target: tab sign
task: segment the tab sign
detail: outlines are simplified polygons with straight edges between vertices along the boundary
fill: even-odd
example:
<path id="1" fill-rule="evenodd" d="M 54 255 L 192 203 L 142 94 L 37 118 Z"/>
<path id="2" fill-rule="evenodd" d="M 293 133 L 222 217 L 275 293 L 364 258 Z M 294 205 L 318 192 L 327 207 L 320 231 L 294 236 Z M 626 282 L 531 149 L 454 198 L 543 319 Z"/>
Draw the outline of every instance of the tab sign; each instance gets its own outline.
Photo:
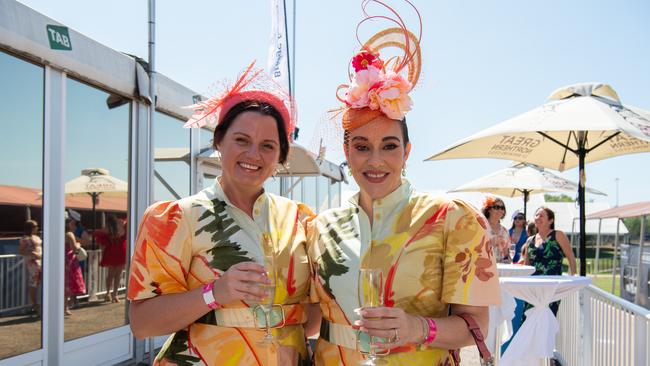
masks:
<path id="1" fill-rule="evenodd" d="M 47 25 L 46 27 L 50 48 L 54 50 L 72 50 L 68 29 L 67 27 L 54 25 Z"/>

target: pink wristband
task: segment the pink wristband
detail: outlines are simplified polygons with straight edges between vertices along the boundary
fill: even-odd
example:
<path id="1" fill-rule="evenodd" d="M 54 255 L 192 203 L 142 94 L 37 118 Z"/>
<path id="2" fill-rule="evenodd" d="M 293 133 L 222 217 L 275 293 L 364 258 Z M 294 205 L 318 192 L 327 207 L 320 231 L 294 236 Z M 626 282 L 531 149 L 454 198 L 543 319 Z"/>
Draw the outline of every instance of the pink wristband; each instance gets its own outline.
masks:
<path id="1" fill-rule="evenodd" d="M 212 291 L 214 286 L 214 282 L 210 282 L 210 283 L 204 285 L 203 288 L 203 298 L 205 303 L 209 308 L 213 310 L 216 309 L 222 306 L 215 299 Z"/>
<path id="2" fill-rule="evenodd" d="M 424 343 L 428 344 L 432 343 L 435 339 L 437 334 L 437 325 L 435 321 L 431 318 L 425 318 L 427 322 L 429 328 L 428 333 L 428 335 Z"/>

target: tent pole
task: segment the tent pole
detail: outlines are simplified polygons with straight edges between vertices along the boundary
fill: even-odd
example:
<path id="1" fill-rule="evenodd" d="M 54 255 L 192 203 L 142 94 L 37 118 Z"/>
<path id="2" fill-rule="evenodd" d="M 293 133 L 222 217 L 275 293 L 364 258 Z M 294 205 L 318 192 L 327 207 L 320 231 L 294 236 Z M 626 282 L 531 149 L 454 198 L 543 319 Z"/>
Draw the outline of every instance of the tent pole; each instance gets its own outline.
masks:
<path id="1" fill-rule="evenodd" d="M 618 249 L 619 234 L 620 218 L 617 218 L 616 233 L 614 241 L 614 248 L 612 275 L 612 289 L 611 293 L 615 295 L 615 286 L 616 280 L 617 266 L 616 264 Z"/>
<path id="2" fill-rule="evenodd" d="M 524 198 L 524 215 L 526 221 L 527 219 L 527 204 L 529 197 L 530 191 L 528 190 L 523 190 Z"/>
<path id="3" fill-rule="evenodd" d="M 646 215 L 641 215 L 640 225 L 639 252 L 637 266 L 637 279 L 636 286 L 635 303 L 638 305 L 643 305 L 644 303 L 642 287 L 643 285 L 643 273 L 642 269 L 643 265 L 643 257 L 645 229 L 646 219 Z"/>
<path id="4" fill-rule="evenodd" d="M 594 265 L 594 276 L 597 278 L 599 270 L 599 255 L 601 240 L 602 219 L 601 217 L 599 220 L 598 227 L 598 231 L 596 245 L 596 249 Z"/>

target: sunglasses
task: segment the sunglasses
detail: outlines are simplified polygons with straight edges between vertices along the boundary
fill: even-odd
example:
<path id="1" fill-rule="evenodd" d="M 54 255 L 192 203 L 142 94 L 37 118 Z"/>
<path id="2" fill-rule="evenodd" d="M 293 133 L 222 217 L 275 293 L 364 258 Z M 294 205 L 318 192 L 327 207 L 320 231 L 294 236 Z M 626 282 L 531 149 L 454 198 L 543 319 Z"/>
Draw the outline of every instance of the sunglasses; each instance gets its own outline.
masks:
<path id="1" fill-rule="evenodd" d="M 525 220 L 525 218 L 521 216 L 517 217 L 515 217 L 515 220 Z"/>
<path id="2" fill-rule="evenodd" d="M 505 210 L 505 206 L 501 205 L 494 205 L 490 207 L 493 209 L 498 210 Z"/>

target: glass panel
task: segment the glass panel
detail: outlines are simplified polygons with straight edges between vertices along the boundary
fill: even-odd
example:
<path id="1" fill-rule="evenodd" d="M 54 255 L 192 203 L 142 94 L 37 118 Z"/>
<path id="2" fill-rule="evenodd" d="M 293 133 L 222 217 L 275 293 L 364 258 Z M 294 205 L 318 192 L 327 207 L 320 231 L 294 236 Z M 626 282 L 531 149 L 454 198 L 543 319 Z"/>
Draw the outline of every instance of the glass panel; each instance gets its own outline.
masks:
<path id="1" fill-rule="evenodd" d="M 318 208 L 319 212 L 321 212 L 329 208 L 330 208 L 329 199 L 329 193 L 330 179 L 319 175 L 318 180 L 318 188 L 319 196 Z"/>
<path id="2" fill-rule="evenodd" d="M 202 152 L 207 151 L 211 151 L 212 147 L 212 143 L 213 133 L 212 131 L 204 128 L 200 129 L 200 144 Z M 219 173 L 215 171 L 208 171 L 210 172 L 204 170 L 203 179 L 202 183 L 202 187 L 205 188 L 212 186 L 214 184 L 215 174 Z"/>
<path id="3" fill-rule="evenodd" d="M 304 203 L 308 205 L 314 211 L 318 210 L 317 199 L 316 194 L 317 196 L 317 189 L 316 185 L 317 177 L 304 177 L 303 180 L 303 191 Z"/>
<path id="4" fill-rule="evenodd" d="M 65 291 L 67 312 L 64 322 L 64 337 L 66 341 L 127 324 L 124 304 L 125 286 L 125 269 L 127 258 L 127 233 L 126 222 L 128 215 L 129 145 L 130 104 L 128 99 L 113 95 L 75 80 L 68 77 L 66 106 L 67 110 L 64 179 L 66 183 L 66 249 L 64 254 L 65 266 Z M 85 259 L 79 254 L 78 243 L 85 249 L 87 255 Z M 107 99 L 120 101 L 108 106 Z"/>
<path id="5" fill-rule="evenodd" d="M 288 180 L 290 181 L 290 186 L 288 187 L 293 187 L 289 197 L 294 200 L 302 202 L 303 201 L 302 194 L 302 183 L 303 183 L 300 179 L 300 177 L 292 177 Z"/>
<path id="6" fill-rule="evenodd" d="M 41 306 L 42 290 L 40 275 L 42 267 L 40 258 L 43 248 L 40 227 L 42 223 L 42 204 L 43 138 L 44 69 L 0 51 L 0 144 L 3 148 L 0 157 L 0 343 L 0 359 L 6 358 L 41 348 Z M 29 226 L 35 224 L 33 231 Z"/>
<path id="7" fill-rule="evenodd" d="M 264 188 L 266 192 L 271 193 L 277 195 L 281 195 L 280 188 L 280 178 L 275 177 L 271 177 L 265 181 Z"/>
<path id="8" fill-rule="evenodd" d="M 173 200 L 190 195 L 190 167 L 189 163 L 190 130 L 183 127 L 183 121 L 169 116 L 162 113 L 156 112 L 154 123 L 154 143 L 156 160 L 154 164 L 154 201 L 169 200 Z M 163 157 L 168 161 L 159 161 Z"/>

